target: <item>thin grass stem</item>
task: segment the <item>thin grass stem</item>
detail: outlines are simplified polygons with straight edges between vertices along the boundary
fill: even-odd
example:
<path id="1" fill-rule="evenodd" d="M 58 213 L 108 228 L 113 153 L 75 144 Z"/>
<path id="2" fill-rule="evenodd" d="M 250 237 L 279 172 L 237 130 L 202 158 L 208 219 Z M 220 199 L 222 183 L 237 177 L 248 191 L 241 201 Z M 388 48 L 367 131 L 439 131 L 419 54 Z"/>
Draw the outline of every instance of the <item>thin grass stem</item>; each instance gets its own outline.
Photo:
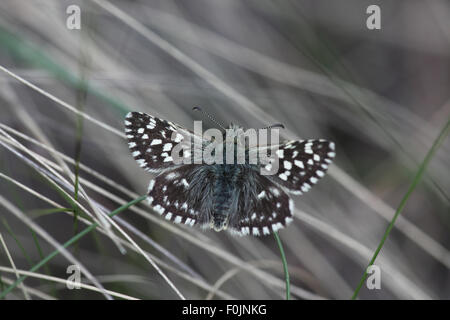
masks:
<path id="1" fill-rule="evenodd" d="M 277 242 L 280 252 L 283 265 L 284 272 L 285 276 L 286 288 L 286 300 L 290 300 L 290 279 L 289 275 L 287 262 L 285 254 L 281 240 L 279 237 L 277 232 L 274 232 L 274 236 Z"/>
<path id="2" fill-rule="evenodd" d="M 402 199 L 395 213 L 382 238 L 369 264 L 365 270 L 363 275 L 351 299 L 355 300 L 367 277 L 367 269 L 372 265 L 373 265 L 387 238 L 394 226 L 395 222 L 405 206 L 407 201 L 419 183 L 427 167 L 433 156 L 448 134 L 450 126 L 450 118 L 438 136 L 435 140 L 432 146 L 426 155 L 419 168 L 411 184 L 406 193 Z"/>

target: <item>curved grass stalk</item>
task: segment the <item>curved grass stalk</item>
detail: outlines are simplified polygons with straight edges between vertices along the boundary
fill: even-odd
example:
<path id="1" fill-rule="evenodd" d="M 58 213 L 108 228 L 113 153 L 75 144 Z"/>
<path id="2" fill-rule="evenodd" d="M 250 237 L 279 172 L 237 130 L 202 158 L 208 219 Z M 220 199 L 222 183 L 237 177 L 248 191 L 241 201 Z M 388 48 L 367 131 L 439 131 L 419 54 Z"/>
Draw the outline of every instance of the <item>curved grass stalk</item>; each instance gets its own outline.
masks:
<path id="1" fill-rule="evenodd" d="M 277 232 L 274 232 L 274 236 L 277 242 L 280 252 L 283 265 L 284 272 L 285 276 L 286 288 L 286 300 L 290 300 L 290 280 L 287 263 L 284 251 L 281 240 L 280 239 Z"/>
<path id="2" fill-rule="evenodd" d="M 396 221 L 398 217 L 404 208 L 407 201 L 419 183 L 427 167 L 433 156 L 448 134 L 450 127 L 450 119 L 448 119 L 446 124 L 441 131 L 439 135 L 435 140 L 432 146 L 426 155 L 417 172 L 411 184 L 406 193 L 402 199 L 395 213 L 382 238 L 369 264 L 365 270 L 363 275 L 352 297 L 354 301 L 357 297 L 359 292 L 367 278 L 367 268 L 374 264 L 375 261 L 390 233 L 393 228 Z"/>

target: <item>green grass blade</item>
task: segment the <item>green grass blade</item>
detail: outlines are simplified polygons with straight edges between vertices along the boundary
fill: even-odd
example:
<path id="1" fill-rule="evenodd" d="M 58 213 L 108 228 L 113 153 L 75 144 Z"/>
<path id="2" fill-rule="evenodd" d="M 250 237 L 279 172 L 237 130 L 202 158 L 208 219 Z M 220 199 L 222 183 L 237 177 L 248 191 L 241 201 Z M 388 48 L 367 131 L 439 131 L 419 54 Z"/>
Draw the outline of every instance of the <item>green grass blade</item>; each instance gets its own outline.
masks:
<path id="1" fill-rule="evenodd" d="M 284 272 L 285 276 L 286 288 L 286 300 L 290 300 L 290 279 L 288 269 L 287 262 L 284 250 L 280 239 L 277 232 L 274 232 L 274 236 L 277 242 L 280 252 L 283 265 Z"/>
<path id="2" fill-rule="evenodd" d="M 441 131 L 439 135 L 434 142 L 431 148 L 426 155 L 417 172 L 408 190 L 402 199 L 395 213 L 382 238 L 380 243 L 377 248 L 369 264 L 365 270 L 363 275 L 352 297 L 353 300 L 357 298 L 359 292 L 367 278 L 367 268 L 373 265 L 387 238 L 389 234 L 393 228 L 396 221 L 399 215 L 405 207 L 407 201 L 417 186 L 421 179 L 427 167 L 433 156 L 439 147 L 448 135 L 450 126 L 450 118 L 444 127 Z"/>

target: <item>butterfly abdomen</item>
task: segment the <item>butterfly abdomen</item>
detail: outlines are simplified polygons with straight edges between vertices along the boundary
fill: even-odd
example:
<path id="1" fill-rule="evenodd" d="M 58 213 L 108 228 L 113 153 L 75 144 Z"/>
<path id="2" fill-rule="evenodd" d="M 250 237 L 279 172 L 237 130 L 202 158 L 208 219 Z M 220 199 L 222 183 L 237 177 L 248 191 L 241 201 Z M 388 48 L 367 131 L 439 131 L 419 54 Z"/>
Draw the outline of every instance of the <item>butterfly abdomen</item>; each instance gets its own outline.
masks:
<path id="1" fill-rule="evenodd" d="M 214 189 L 213 193 L 214 197 L 213 208 L 213 215 L 211 221 L 211 226 L 217 231 L 219 231 L 227 228 L 230 215 L 233 203 L 233 193 L 237 175 L 238 177 L 240 169 L 237 165 L 216 165 L 215 180 L 213 187 Z"/>

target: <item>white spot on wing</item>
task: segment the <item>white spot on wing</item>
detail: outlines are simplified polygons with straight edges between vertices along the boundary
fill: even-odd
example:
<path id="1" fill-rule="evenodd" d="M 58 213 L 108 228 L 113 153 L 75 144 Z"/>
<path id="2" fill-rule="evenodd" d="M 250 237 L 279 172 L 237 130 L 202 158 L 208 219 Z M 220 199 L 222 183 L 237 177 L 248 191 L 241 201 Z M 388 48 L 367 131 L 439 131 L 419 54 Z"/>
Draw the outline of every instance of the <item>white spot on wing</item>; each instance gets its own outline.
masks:
<path id="1" fill-rule="evenodd" d="M 276 155 L 280 158 L 283 158 L 284 156 L 284 150 L 280 149 L 276 151 Z"/>
<path id="2" fill-rule="evenodd" d="M 168 180 L 172 180 L 178 177 L 179 175 L 178 173 L 172 172 L 170 174 L 169 172 L 166 176 L 167 181 Z"/>
<path id="3" fill-rule="evenodd" d="M 184 177 L 181 181 L 181 182 L 187 189 L 189 186 L 189 184 L 185 178 Z"/>
<path id="4" fill-rule="evenodd" d="M 156 139 L 152 140 L 152 141 L 150 145 L 158 145 L 162 143 L 162 140 L 160 139 Z"/>
<path id="5" fill-rule="evenodd" d="M 295 160 L 294 163 L 297 167 L 304 169 L 304 165 L 302 161 L 298 160 Z"/>
<path id="6" fill-rule="evenodd" d="M 173 143 L 166 143 L 163 147 L 163 151 L 169 151 L 171 150 L 173 145 L 171 144 Z"/>
<path id="7" fill-rule="evenodd" d="M 154 209 L 158 214 L 162 215 L 164 213 L 165 209 L 166 208 L 161 207 L 160 205 L 156 205 L 154 208 Z"/>
<path id="8" fill-rule="evenodd" d="M 152 179 L 149 184 L 148 188 L 148 192 L 151 192 L 149 191 L 153 190 L 153 188 L 155 184 L 155 180 Z"/>
<path id="9" fill-rule="evenodd" d="M 273 187 L 270 189 L 272 193 L 276 196 L 279 196 L 280 194 L 280 192 L 278 188 Z"/>
<path id="10" fill-rule="evenodd" d="M 176 216 L 174 220 L 174 223 L 181 223 L 182 219 L 182 217 L 180 216 Z"/>
<path id="11" fill-rule="evenodd" d="M 329 146 L 331 150 L 335 150 L 335 143 L 334 142 L 330 142 L 329 145 Z"/>
<path id="12" fill-rule="evenodd" d="M 138 159 L 135 161 L 137 161 L 140 167 L 144 167 L 148 164 L 147 163 L 144 159 Z"/>
<path id="13" fill-rule="evenodd" d="M 275 224 L 272 224 L 272 229 L 275 233 L 276 232 L 284 226 L 279 222 Z"/>
<path id="14" fill-rule="evenodd" d="M 285 160 L 283 164 L 284 164 L 284 168 L 288 170 L 290 170 L 292 167 L 292 163 L 286 160 Z"/>
<path id="15" fill-rule="evenodd" d="M 248 235 L 250 232 L 249 227 L 242 227 L 241 229 L 241 233 L 244 235 Z"/>

